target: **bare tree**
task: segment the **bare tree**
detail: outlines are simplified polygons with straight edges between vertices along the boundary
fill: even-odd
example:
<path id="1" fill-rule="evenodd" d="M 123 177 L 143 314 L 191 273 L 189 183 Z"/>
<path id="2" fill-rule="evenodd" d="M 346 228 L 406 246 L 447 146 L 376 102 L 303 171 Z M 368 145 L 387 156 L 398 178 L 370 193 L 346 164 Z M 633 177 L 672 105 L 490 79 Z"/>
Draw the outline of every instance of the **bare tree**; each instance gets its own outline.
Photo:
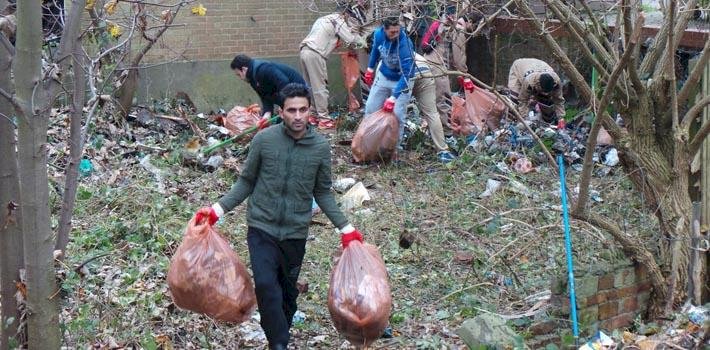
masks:
<path id="1" fill-rule="evenodd" d="M 8 347 L 18 327 L 27 331 L 21 337 L 19 346 L 34 349 L 59 349 L 61 342 L 59 323 L 59 295 L 55 272 L 55 258 L 64 253 L 68 242 L 78 178 L 78 168 L 89 122 L 108 103 L 115 100 L 113 96 L 127 74 L 120 75 L 116 69 L 105 69 L 104 65 L 115 66 L 132 54 L 130 45 L 137 35 L 145 36 L 156 31 L 127 67 L 133 69 L 161 35 L 170 27 L 178 11 L 192 1 L 183 1 L 169 5 L 140 1 L 124 1 L 131 20 L 122 27 L 108 19 L 118 5 L 118 0 L 100 1 L 74 0 L 49 4 L 61 10 L 66 4 L 69 11 L 45 11 L 40 1 L 21 1 L 17 3 L 17 28 L 14 46 L 4 33 L 0 33 L 0 204 L 0 282 L 2 297 L 0 350 Z M 61 93 L 69 97 L 71 121 L 69 140 L 70 155 L 65 168 L 65 185 L 57 235 L 51 230 L 47 165 L 47 131 L 52 109 Z M 18 286 L 23 292 L 25 313 L 20 316 L 13 302 Z M 148 20 L 148 6 L 160 8 L 160 15 L 152 22 Z M 102 44 L 98 46 L 86 40 L 88 36 L 102 36 Z M 55 52 L 42 46 L 58 39 L 59 45 Z M 88 9 L 92 16 L 92 22 L 82 22 L 82 16 Z M 26 324 L 18 325 L 19 316 L 26 317 Z M 68 81 L 72 82 L 72 87 L 64 86 Z M 19 278 L 23 268 L 25 279 Z"/>
<path id="2" fill-rule="evenodd" d="M 639 37 L 645 20 L 640 1 L 622 0 L 617 3 L 618 12 L 615 30 L 582 0 L 580 10 L 560 0 L 544 0 L 556 26 L 563 24 L 588 61 L 599 71 L 604 86 L 601 99 L 594 93 L 589 84 L 550 32 L 551 21 L 536 17 L 526 1 L 516 0 L 520 15 L 531 21 L 547 46 L 586 103 L 592 107 L 595 117 L 588 140 L 578 199 L 574 207 L 573 215 L 608 231 L 622 247 L 627 256 L 648 268 L 654 291 L 651 308 L 652 316 L 660 316 L 686 300 L 687 295 L 691 202 L 689 194 L 690 163 L 710 131 L 710 123 L 705 123 L 693 134 L 691 128 L 700 113 L 710 102 L 710 97 L 706 96 L 693 105 L 687 106 L 710 55 L 710 41 L 706 41 L 698 62 L 681 88 L 676 89 L 675 58 L 681 37 L 687 26 L 697 1 L 691 0 L 680 6 L 678 1 L 670 1 L 661 27 L 645 55 L 641 55 Z M 647 206 L 659 219 L 660 229 L 658 236 L 660 255 L 656 256 L 638 236 L 626 234 L 617 224 L 589 210 L 589 186 L 593 164 L 591 155 L 596 143 L 596 135 L 602 126 L 610 133 L 618 150 L 625 170 L 634 183 L 636 190 L 643 194 Z M 626 125 L 625 129 L 619 126 L 607 111 L 609 104 L 617 111 Z"/>

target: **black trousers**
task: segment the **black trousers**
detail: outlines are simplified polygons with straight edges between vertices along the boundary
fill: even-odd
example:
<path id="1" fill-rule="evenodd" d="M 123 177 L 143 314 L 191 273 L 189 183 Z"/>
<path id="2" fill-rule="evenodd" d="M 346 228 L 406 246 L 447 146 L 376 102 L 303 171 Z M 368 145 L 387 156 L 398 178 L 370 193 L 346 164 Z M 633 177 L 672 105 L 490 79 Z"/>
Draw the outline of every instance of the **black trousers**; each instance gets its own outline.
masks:
<path id="1" fill-rule="evenodd" d="M 262 230 L 249 226 L 247 234 L 247 239 L 252 271 L 255 284 L 255 291 L 261 319 L 260 323 L 269 342 L 270 348 L 276 348 L 287 345 L 290 337 L 289 330 L 291 326 L 293 316 L 297 310 L 296 300 L 299 293 L 296 286 L 305 251 L 306 239 L 280 241 Z"/>

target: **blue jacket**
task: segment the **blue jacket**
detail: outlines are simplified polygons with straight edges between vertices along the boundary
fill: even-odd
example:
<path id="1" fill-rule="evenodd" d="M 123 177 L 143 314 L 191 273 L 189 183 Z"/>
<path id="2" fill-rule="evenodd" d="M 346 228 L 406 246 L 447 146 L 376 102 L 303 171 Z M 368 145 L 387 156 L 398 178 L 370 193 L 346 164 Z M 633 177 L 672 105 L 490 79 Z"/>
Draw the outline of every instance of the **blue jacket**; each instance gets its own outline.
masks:
<path id="1" fill-rule="evenodd" d="M 370 53 L 368 68 L 374 69 L 380 59 L 382 60 L 379 70 L 388 80 L 398 81 L 392 95 L 396 98 L 400 95 L 402 91 L 408 88 L 408 80 L 413 77 L 415 71 L 414 54 L 414 47 L 411 41 L 403 29 L 400 29 L 400 33 L 398 37 L 395 41 L 389 41 L 382 26 L 374 32 L 372 49 Z"/>
<path id="2" fill-rule="evenodd" d="M 297 83 L 306 84 L 304 78 L 294 69 L 284 64 L 273 62 L 258 60 L 254 59 L 251 63 L 248 70 L 248 82 L 260 97 L 262 106 L 262 113 L 273 112 L 275 104 L 283 107 L 283 102 L 279 93 L 284 86 L 290 83 Z"/>

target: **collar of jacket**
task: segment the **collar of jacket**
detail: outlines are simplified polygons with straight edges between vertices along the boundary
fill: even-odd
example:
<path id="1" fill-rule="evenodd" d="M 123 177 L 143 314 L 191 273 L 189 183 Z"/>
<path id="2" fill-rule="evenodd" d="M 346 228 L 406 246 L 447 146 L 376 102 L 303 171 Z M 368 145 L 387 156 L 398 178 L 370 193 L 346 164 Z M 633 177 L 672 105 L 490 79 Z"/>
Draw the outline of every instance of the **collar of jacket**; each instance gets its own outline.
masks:
<path id="1" fill-rule="evenodd" d="M 282 135 L 289 138 L 294 140 L 298 144 L 306 145 L 317 144 L 318 142 L 317 138 L 317 134 L 313 127 L 309 124 L 307 124 L 307 130 L 303 137 L 297 140 L 292 137 L 288 132 L 286 125 L 285 127 L 285 122 L 280 122 L 278 126 Z"/>
<path id="2" fill-rule="evenodd" d="M 248 77 L 249 83 L 255 86 L 259 85 L 257 81 L 256 80 L 256 75 L 257 71 L 260 67 L 262 65 L 267 62 L 261 60 L 253 59 L 249 66 L 248 73 Z"/>

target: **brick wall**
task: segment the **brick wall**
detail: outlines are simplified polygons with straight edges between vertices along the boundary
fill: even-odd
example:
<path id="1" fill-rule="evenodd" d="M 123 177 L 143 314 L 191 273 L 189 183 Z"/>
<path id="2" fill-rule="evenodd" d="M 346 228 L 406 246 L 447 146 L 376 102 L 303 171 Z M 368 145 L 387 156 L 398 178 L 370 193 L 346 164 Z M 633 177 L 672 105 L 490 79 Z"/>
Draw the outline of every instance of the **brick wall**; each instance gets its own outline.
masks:
<path id="1" fill-rule="evenodd" d="M 244 53 L 256 57 L 276 57 L 297 55 L 300 42 L 310 29 L 312 24 L 317 17 L 331 12 L 334 8 L 334 2 L 325 0 L 308 1 L 284 0 L 201 0 L 202 5 L 207 9 L 206 16 L 191 15 L 189 7 L 181 11 L 175 21 L 176 26 L 168 31 L 146 57 L 147 62 L 174 60 L 229 60 L 239 53 Z"/>
<path id="2" fill-rule="evenodd" d="M 595 274 L 587 274 L 575 277 L 575 288 L 577 303 L 577 313 L 581 335 L 589 335 L 601 329 L 608 334 L 615 329 L 622 329 L 632 324 L 635 318 L 646 313 L 651 291 L 651 285 L 646 270 L 640 266 L 629 264 L 621 264 L 611 271 L 601 275 Z M 552 283 L 551 312 L 549 319 L 539 321 L 530 327 L 530 331 L 535 337 L 527 344 L 539 347 L 551 343 L 559 344 L 559 335 L 562 331 L 571 329 L 570 318 L 570 306 L 566 275 L 557 277 Z"/>

